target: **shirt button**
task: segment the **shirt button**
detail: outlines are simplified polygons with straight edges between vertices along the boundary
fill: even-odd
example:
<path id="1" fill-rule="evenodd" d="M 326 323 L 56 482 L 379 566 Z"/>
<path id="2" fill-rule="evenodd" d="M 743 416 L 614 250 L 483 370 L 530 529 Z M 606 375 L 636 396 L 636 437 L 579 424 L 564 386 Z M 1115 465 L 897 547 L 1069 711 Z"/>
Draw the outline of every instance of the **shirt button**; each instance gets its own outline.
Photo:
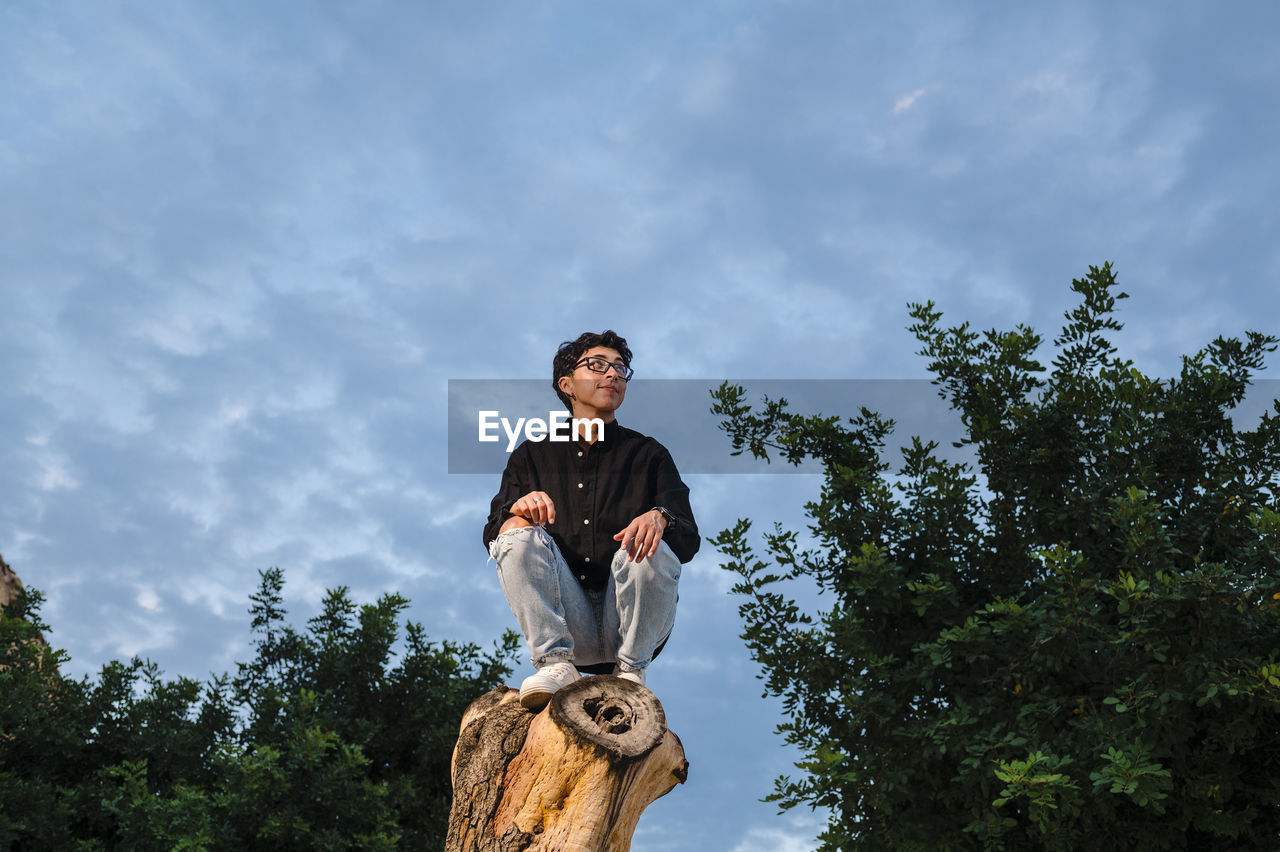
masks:
<path id="1" fill-rule="evenodd" d="M 579 575 L 579 579 L 581 580 L 585 580 L 586 579 L 585 575 Z"/>
<path id="2" fill-rule="evenodd" d="M 590 557 L 585 557 L 584 560 L 585 562 L 589 563 L 590 561 Z"/>
<path id="3" fill-rule="evenodd" d="M 584 452 L 580 451 L 577 453 L 578 457 L 582 457 Z"/>
<path id="4" fill-rule="evenodd" d="M 584 525 L 589 525 L 590 522 L 589 519 L 584 519 Z"/>
<path id="5" fill-rule="evenodd" d="M 584 484 L 580 482 L 577 485 L 578 488 L 583 488 L 584 486 Z"/>

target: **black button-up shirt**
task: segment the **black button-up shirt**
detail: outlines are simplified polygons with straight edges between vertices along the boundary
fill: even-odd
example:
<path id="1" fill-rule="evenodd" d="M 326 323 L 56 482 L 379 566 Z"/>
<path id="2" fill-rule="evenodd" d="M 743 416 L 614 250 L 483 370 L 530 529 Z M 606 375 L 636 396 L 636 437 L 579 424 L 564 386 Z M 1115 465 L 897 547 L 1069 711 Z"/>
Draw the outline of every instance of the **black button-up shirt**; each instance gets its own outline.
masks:
<path id="1" fill-rule="evenodd" d="M 700 547 L 700 537 L 690 508 L 688 487 L 683 483 L 668 450 L 658 441 L 615 423 L 606 424 L 603 438 L 587 446 L 576 441 L 524 441 L 511 453 L 483 533 L 485 546 L 497 536 L 515 501 L 532 491 L 545 491 L 554 503 L 556 522 L 546 527 L 566 561 L 585 588 L 602 589 L 607 583 L 611 561 L 622 543 L 612 538 L 640 514 L 661 505 L 677 518 L 663 532 L 663 539 L 683 564 L 691 560 Z"/>

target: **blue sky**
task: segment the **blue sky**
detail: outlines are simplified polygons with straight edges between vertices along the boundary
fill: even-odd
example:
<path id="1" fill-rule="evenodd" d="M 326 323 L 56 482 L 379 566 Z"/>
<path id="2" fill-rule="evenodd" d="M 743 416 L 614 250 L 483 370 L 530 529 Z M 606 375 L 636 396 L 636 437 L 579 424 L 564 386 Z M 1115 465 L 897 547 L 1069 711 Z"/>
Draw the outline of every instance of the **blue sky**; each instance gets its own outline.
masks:
<path id="1" fill-rule="evenodd" d="M 906 302 L 933 298 L 951 320 L 983 328 L 1028 323 L 1051 339 L 1072 301 L 1068 281 L 1112 260 L 1124 287 L 1122 353 L 1162 376 L 1216 335 L 1279 331 L 1280 8 L 1271 3 L 735 2 L 321 3 L 4 3 L 0 20 L 0 554 L 49 598 L 45 615 L 77 674 L 133 653 L 155 659 L 169 675 L 223 672 L 248 653 L 247 600 L 261 568 L 283 567 L 294 618 L 309 618 L 325 588 L 344 583 L 361 599 L 399 590 L 433 637 L 488 642 L 512 622 L 479 539 L 497 475 L 448 475 L 445 434 L 449 379 L 544 379 L 556 344 L 586 329 L 616 328 L 631 341 L 639 376 L 661 379 L 921 379 L 926 371 L 907 328 Z M 684 573 L 678 631 L 649 678 L 693 761 L 689 783 L 650 808 L 634 850 L 810 850 L 821 820 L 759 803 L 792 758 L 772 733 L 780 707 L 761 697 L 718 555 L 708 545 Z M 706 536 L 744 516 L 798 526 L 819 482 L 808 476 L 690 475 L 694 509 Z"/>

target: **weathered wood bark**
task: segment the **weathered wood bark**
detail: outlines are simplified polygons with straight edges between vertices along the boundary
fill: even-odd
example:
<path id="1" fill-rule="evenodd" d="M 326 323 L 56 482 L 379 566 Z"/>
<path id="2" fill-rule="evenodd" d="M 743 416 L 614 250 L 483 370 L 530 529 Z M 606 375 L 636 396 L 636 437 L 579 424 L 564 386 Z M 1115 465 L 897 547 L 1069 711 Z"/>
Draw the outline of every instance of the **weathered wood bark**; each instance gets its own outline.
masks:
<path id="1" fill-rule="evenodd" d="M 0 610 L 10 604 L 24 589 L 21 579 L 4 560 L 0 555 Z M 35 634 L 36 640 L 43 646 L 46 640 L 38 630 Z"/>
<path id="2" fill-rule="evenodd" d="M 53 676 L 57 671 L 53 656 L 46 657 L 47 645 L 40 631 L 34 631 L 34 639 L 23 642 L 15 642 L 0 648 L 0 672 L 16 664 L 33 646 L 37 652 L 32 664 L 42 668 L 48 665 L 48 671 Z M 20 579 L 0 555 L 0 611 L 22 592 L 24 588 Z"/>
<path id="3" fill-rule="evenodd" d="M 21 581 L 16 574 L 4 561 L 0 555 L 0 608 L 8 604 L 22 587 Z"/>
<path id="4" fill-rule="evenodd" d="M 519 705 L 517 690 L 503 687 L 478 698 L 464 714 L 453 762 L 453 800 L 445 852 L 626 852 L 643 808 L 687 779 L 688 764 L 679 738 L 666 727 L 665 715 L 654 693 L 632 682 L 608 675 L 583 678 L 557 692 L 544 710 L 535 714 Z"/>

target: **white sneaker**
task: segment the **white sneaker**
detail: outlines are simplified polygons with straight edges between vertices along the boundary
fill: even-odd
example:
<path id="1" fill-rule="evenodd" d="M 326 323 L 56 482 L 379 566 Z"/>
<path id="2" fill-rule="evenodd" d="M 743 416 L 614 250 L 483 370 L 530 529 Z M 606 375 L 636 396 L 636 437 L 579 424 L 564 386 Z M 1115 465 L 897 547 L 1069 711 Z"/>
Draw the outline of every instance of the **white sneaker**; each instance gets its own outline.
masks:
<path id="1" fill-rule="evenodd" d="M 613 674 L 619 678 L 633 682 L 641 686 L 645 686 L 645 669 L 626 671 L 619 666 L 615 664 Z"/>
<path id="2" fill-rule="evenodd" d="M 523 681 L 520 691 L 520 703 L 525 707 L 535 711 L 540 710 L 547 704 L 554 693 L 563 687 L 579 679 L 580 675 L 573 663 L 564 661 L 542 666 L 536 674 L 529 676 Z"/>

